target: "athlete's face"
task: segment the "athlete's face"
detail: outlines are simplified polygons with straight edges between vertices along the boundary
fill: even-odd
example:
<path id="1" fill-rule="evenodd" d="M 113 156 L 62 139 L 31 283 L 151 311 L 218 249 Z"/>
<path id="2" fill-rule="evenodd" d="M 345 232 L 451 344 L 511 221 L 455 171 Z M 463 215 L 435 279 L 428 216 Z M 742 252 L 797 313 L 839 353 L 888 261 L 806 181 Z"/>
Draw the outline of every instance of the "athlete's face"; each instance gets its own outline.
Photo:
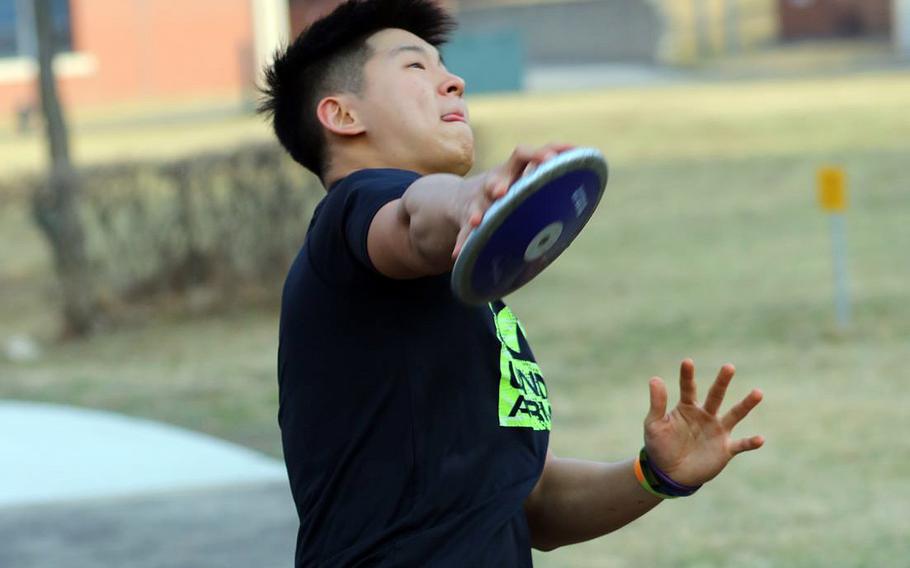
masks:
<path id="1" fill-rule="evenodd" d="M 398 29 L 386 29 L 371 36 L 367 41 L 373 53 L 365 68 L 365 89 L 359 100 L 358 110 L 370 143 L 390 166 L 414 170 L 424 174 L 441 173 L 467 174 L 474 162 L 474 139 L 464 98 L 464 80 L 446 70 L 435 47 L 410 32 Z"/>

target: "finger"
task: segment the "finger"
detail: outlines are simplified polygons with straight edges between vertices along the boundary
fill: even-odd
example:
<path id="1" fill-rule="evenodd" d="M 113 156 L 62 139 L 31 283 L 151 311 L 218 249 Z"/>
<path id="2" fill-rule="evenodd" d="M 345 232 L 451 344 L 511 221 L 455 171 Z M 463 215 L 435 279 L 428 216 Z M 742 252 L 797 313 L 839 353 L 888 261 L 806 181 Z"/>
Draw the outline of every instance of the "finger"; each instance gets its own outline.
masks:
<path id="1" fill-rule="evenodd" d="M 462 227 L 458 234 L 456 238 L 456 243 L 452 253 L 452 259 L 456 261 L 460 254 L 464 244 L 466 240 L 473 228 L 467 225 Z"/>
<path id="2" fill-rule="evenodd" d="M 452 254 L 452 259 L 457 259 L 465 242 L 470 234 L 482 221 L 485 212 L 475 204 L 470 210 L 469 214 L 463 223 L 458 232 Z"/>
<path id="3" fill-rule="evenodd" d="M 473 227 L 478 226 L 482 220 L 487 210 L 496 199 L 489 196 L 490 192 L 484 191 L 474 196 L 473 200 L 468 205 L 468 211 L 467 222 Z M 495 191 L 491 193 L 495 195 Z"/>
<path id="4" fill-rule="evenodd" d="M 510 158 L 505 165 L 505 172 L 509 187 L 524 175 L 529 166 L 539 164 L 538 154 L 541 150 L 536 150 L 529 146 L 521 145 L 516 148 Z"/>
<path id="5" fill-rule="evenodd" d="M 502 174 L 491 173 L 484 181 L 484 189 L 483 194 L 488 200 L 493 201 L 500 198 L 505 195 L 509 187 L 507 176 Z"/>
<path id="6" fill-rule="evenodd" d="M 526 145 L 517 146 L 505 165 L 505 169 L 508 179 L 508 187 L 513 184 L 524 175 L 532 172 L 537 166 L 561 152 L 574 148 L 575 146 L 569 144 L 559 143 L 554 143 L 535 150 Z"/>
<path id="7" fill-rule="evenodd" d="M 570 150 L 575 148 L 576 146 L 572 144 L 560 143 L 551 143 L 547 147 L 559 153 Z"/>
<path id="8" fill-rule="evenodd" d="M 512 184 L 510 172 L 498 176 L 492 195 L 493 200 L 503 197 L 508 191 Z"/>
<path id="9" fill-rule="evenodd" d="M 550 147 L 545 147 L 538 150 L 532 155 L 531 159 L 531 163 L 538 165 L 559 154 L 558 152 Z"/>
<path id="10" fill-rule="evenodd" d="M 516 147 L 507 162 L 522 162 L 526 163 L 532 161 L 543 161 L 548 153 L 557 154 L 575 148 L 574 145 L 562 143 L 552 143 L 536 149 L 526 145 L 521 145 Z"/>
<path id="11" fill-rule="evenodd" d="M 715 381 L 709 391 L 704 404 L 704 410 L 712 415 L 716 415 L 724 399 L 729 384 L 735 373 L 735 367 L 731 364 L 727 364 L 721 368 Z"/>
<path id="12" fill-rule="evenodd" d="M 510 159 L 511 160 L 522 160 L 527 161 L 534 152 L 533 147 L 525 144 L 516 146 Z"/>
<path id="13" fill-rule="evenodd" d="M 697 405 L 697 396 L 696 385 L 694 375 L 695 371 L 694 367 L 694 363 L 692 359 L 685 359 L 682 363 L 680 369 L 680 403 Z"/>
<path id="14" fill-rule="evenodd" d="M 558 154 L 575 148 L 575 146 L 570 144 L 560 143 L 550 143 L 543 147 L 538 150 L 538 152 Z"/>
<path id="15" fill-rule="evenodd" d="M 667 401 L 668 397 L 666 386 L 660 377 L 652 377 L 649 382 L 650 396 L 650 408 L 645 420 L 645 425 L 658 420 L 663 419 L 666 414 Z"/>
<path id="16" fill-rule="evenodd" d="M 538 167 L 559 154 L 557 152 L 547 147 L 537 151 L 532 155 L 528 164 L 522 173 L 522 177 L 532 174 Z"/>
<path id="17" fill-rule="evenodd" d="M 546 162 L 558 156 L 563 152 L 576 148 L 572 145 L 562 144 L 551 144 L 542 148 L 535 153 L 534 160 L 539 164 Z"/>
<path id="18" fill-rule="evenodd" d="M 765 441 L 762 436 L 753 436 L 753 437 L 742 439 L 735 442 L 731 445 L 730 449 L 733 455 L 736 455 L 743 452 L 755 450 L 763 446 Z"/>
<path id="19" fill-rule="evenodd" d="M 523 159 L 517 160 L 510 163 L 506 173 L 507 182 L 510 187 L 519 179 L 524 175 L 526 169 L 532 163 L 530 155 L 528 155 Z"/>
<path id="20" fill-rule="evenodd" d="M 532 159 L 534 151 L 530 146 L 525 145 L 521 145 L 516 147 L 512 154 L 505 164 L 506 168 L 505 169 L 510 172 L 517 170 L 523 170 Z"/>
<path id="21" fill-rule="evenodd" d="M 760 403 L 763 398 L 762 390 L 755 389 L 741 401 L 730 409 L 723 417 L 721 421 L 722 425 L 727 431 L 731 431 L 741 420 L 747 416 L 752 409 Z"/>

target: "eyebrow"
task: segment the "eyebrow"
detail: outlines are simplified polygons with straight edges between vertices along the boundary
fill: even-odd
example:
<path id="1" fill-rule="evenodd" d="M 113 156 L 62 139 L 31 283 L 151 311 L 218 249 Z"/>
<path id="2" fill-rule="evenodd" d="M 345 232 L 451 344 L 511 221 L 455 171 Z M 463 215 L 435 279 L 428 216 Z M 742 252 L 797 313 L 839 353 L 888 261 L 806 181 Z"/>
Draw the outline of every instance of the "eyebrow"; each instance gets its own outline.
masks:
<path id="1" fill-rule="evenodd" d="M 388 57 L 390 58 L 394 57 L 403 52 L 417 52 L 425 56 L 429 57 L 430 53 L 423 47 L 415 45 L 402 45 L 390 50 Z M 445 65 L 445 61 L 441 53 L 439 53 L 439 63 L 444 66 Z"/>

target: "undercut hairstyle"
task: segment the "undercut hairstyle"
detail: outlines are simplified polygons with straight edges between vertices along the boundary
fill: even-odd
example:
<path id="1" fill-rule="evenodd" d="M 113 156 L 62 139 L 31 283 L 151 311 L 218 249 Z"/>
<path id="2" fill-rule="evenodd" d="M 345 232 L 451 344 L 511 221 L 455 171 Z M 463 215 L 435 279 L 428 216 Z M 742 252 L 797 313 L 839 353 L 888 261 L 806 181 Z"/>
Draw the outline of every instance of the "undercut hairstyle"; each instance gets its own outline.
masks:
<path id="1" fill-rule="evenodd" d="M 258 111 L 270 117 L 277 138 L 293 159 L 323 179 L 330 162 L 324 128 L 316 115 L 318 104 L 326 96 L 343 93 L 362 94 L 364 87 L 364 67 L 373 54 L 365 40 L 383 29 L 396 28 L 410 32 L 437 48 L 447 42 L 456 25 L 455 20 L 434 0 L 349 0 L 304 30 L 291 45 L 277 53 L 273 64 L 265 70 L 265 83 Z"/>

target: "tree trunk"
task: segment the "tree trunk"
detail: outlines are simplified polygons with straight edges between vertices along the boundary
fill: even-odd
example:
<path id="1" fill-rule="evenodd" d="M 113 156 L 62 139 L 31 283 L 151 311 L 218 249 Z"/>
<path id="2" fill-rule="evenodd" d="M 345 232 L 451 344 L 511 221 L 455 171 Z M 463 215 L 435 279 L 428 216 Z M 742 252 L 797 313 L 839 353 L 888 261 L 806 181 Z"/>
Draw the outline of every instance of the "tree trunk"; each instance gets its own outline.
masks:
<path id="1" fill-rule="evenodd" d="M 693 0 L 693 22 L 696 50 L 696 54 L 699 59 L 711 55 L 713 51 L 711 33 L 711 25 L 709 8 L 707 0 Z"/>
<path id="2" fill-rule="evenodd" d="M 67 127 L 58 97 L 52 63 L 55 50 L 51 23 L 50 0 L 33 0 L 38 54 L 41 107 L 45 121 L 50 167 L 46 183 L 41 185 L 34 195 L 33 210 L 36 222 L 43 231 L 51 247 L 63 298 L 64 336 L 86 336 L 93 330 L 97 315 L 97 302 L 86 251 L 84 231 L 78 212 L 79 179 L 70 161 Z"/>
<path id="3" fill-rule="evenodd" d="M 739 0 L 724 0 L 724 30 L 725 46 L 727 54 L 736 54 L 741 50 L 740 27 Z"/>

